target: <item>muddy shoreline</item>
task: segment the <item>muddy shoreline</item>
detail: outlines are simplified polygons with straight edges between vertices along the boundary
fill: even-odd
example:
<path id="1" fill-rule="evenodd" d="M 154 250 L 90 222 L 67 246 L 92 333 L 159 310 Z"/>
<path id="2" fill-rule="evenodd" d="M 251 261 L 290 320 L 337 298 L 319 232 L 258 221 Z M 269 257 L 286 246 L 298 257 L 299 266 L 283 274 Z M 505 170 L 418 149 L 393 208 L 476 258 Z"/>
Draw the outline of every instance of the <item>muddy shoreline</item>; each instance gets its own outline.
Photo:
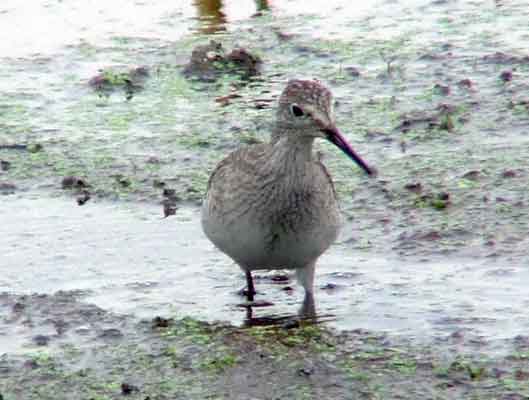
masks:
<path id="1" fill-rule="evenodd" d="M 455 334 L 430 346 L 417 346 L 402 338 L 398 339 L 374 332 L 359 330 L 340 333 L 308 321 L 291 321 L 269 326 L 239 327 L 220 323 L 210 324 L 189 318 L 167 318 L 159 316 L 150 320 L 139 320 L 130 316 L 112 314 L 98 307 L 81 302 L 82 294 L 77 292 L 59 292 L 53 295 L 1 295 L 0 302 L 6 325 L 20 331 L 31 332 L 31 341 L 25 354 L 13 355 L 5 354 L 0 357 L 0 386 L 3 399 L 46 399 L 71 398 L 112 399 L 124 396 L 135 399 L 206 398 L 252 399 L 303 398 L 367 399 L 382 398 L 428 399 L 477 397 L 481 398 L 522 399 L 527 398 L 529 386 L 529 373 L 527 366 L 529 339 L 522 335 L 505 344 L 512 350 L 508 356 L 492 357 L 480 351 L 480 343 L 467 342 L 463 334 Z M 465 348 L 473 348 L 471 352 L 461 351 Z"/>

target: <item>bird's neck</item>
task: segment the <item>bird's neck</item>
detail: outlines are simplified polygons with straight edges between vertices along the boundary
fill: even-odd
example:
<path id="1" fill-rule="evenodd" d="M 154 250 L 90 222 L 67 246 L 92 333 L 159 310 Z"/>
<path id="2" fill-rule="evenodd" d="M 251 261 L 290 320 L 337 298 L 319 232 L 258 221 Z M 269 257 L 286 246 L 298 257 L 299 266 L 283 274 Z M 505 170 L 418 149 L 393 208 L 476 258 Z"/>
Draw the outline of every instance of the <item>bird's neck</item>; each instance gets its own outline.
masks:
<path id="1" fill-rule="evenodd" d="M 271 143 L 272 149 L 269 161 L 270 165 L 277 169 L 277 171 L 292 180 L 302 182 L 306 174 L 310 172 L 310 168 L 307 168 L 307 164 L 311 162 L 313 157 L 312 152 L 314 138 L 310 137 L 301 137 L 291 134 L 281 135 L 276 141 Z"/>

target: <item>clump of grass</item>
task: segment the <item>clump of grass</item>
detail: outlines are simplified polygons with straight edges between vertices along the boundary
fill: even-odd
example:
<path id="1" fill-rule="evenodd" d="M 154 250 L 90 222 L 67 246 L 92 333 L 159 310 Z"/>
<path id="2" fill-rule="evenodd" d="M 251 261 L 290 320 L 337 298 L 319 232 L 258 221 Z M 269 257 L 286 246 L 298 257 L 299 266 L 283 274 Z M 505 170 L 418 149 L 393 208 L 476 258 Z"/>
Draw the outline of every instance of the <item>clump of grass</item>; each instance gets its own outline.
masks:
<path id="1" fill-rule="evenodd" d="M 200 369 L 215 373 L 222 373 L 227 369 L 232 367 L 236 364 L 238 360 L 236 356 L 229 352 L 225 348 L 226 352 L 225 353 L 219 354 L 206 358 L 200 362 L 199 367 Z"/>

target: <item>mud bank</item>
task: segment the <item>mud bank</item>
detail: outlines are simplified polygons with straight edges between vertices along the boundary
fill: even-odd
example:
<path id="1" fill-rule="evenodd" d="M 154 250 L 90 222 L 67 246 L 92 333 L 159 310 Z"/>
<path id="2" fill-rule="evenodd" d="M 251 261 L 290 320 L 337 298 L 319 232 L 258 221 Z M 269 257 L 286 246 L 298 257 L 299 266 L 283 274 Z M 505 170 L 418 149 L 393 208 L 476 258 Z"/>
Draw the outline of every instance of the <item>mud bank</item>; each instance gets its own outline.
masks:
<path id="1" fill-rule="evenodd" d="M 206 398 L 245 399 L 313 398 L 358 399 L 394 398 L 417 399 L 451 398 L 524 399 L 529 395 L 529 372 L 527 368 L 529 340 L 523 335 L 507 343 L 511 353 L 503 357 L 494 357 L 480 352 L 478 343 L 466 344 L 462 335 L 453 335 L 435 346 L 418 346 L 365 330 L 338 333 L 308 321 L 290 322 L 269 326 L 239 327 L 218 323 L 210 324 L 189 318 L 168 319 L 161 317 L 139 321 L 128 316 L 120 316 L 78 301 L 79 292 L 59 292 L 54 295 L 0 296 L 5 325 L 20 332 L 29 345 L 23 354 L 4 354 L 0 356 L 0 388 L 3 399 L 114 399 L 124 397 L 136 399 L 202 399 Z M 459 351 L 469 345 L 475 348 L 471 355 Z"/>

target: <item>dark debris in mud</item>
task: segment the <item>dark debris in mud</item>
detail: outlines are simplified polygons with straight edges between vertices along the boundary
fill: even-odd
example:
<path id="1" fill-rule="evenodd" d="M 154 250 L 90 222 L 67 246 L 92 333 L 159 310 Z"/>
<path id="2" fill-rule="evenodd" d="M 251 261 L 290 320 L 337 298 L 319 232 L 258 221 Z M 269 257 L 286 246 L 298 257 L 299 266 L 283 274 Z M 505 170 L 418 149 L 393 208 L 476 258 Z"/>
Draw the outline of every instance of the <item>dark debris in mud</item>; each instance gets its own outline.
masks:
<path id="1" fill-rule="evenodd" d="M 205 398 L 234 399 L 320 398 L 350 399 L 351 393 L 357 393 L 359 398 L 393 398 L 414 399 L 437 398 L 470 398 L 491 399 L 524 397 L 529 393 L 527 340 L 520 336 L 507 345 L 513 350 L 506 356 L 493 358 L 475 352 L 469 355 L 462 351 L 466 346 L 465 335 L 449 338 L 445 344 L 439 343 L 433 346 L 413 345 L 403 340 L 392 340 L 385 335 L 363 330 L 338 333 L 301 319 L 294 324 L 270 321 L 268 325 L 240 328 L 219 323 L 207 323 L 188 318 L 184 319 L 157 317 L 150 321 L 139 321 L 127 316 L 118 316 L 78 300 L 84 294 L 72 292 L 59 292 L 54 295 L 17 296 L 8 294 L 0 294 L 0 306 L 8 311 L 3 320 L 7 327 L 18 330 L 24 341 L 24 351 L 4 349 L 0 359 L 0 385 L 4 400 L 21 399 L 81 398 L 108 399 L 123 396 L 133 399 L 201 399 Z"/>
<path id="2" fill-rule="evenodd" d="M 0 171 L 8 171 L 11 167 L 11 163 L 8 161 L 4 160 L 0 160 Z"/>
<path id="3" fill-rule="evenodd" d="M 122 89 L 124 92 L 127 100 L 131 100 L 135 93 L 143 89 L 146 80 L 150 74 L 148 66 L 139 66 L 137 67 L 132 67 L 127 69 L 122 67 L 120 69 L 115 67 L 102 69 L 98 74 L 89 79 L 88 84 L 91 87 L 102 96 L 107 96 L 118 89 Z"/>
<path id="4" fill-rule="evenodd" d="M 43 150 L 43 145 L 39 143 L 32 143 L 28 144 L 0 144 L 0 150 L 24 150 L 30 153 L 36 153 L 42 150 Z"/>
<path id="5" fill-rule="evenodd" d="M 242 80 L 246 80 L 260 73 L 262 62 L 260 58 L 243 48 L 236 48 L 227 54 L 226 53 L 221 43 L 211 40 L 209 44 L 196 46 L 193 50 L 190 61 L 184 68 L 184 75 L 188 77 L 193 77 L 202 81 L 211 82 L 215 81 L 224 74 L 234 74 L 239 75 Z"/>
<path id="6" fill-rule="evenodd" d="M 180 200 L 176 193 L 174 189 L 164 188 L 162 194 L 163 198 L 162 202 L 164 219 L 165 218 L 176 214 L 177 204 Z"/>
<path id="7" fill-rule="evenodd" d="M 500 75 L 500 79 L 504 82 L 509 82 L 513 80 L 513 74 L 511 70 L 505 70 L 507 71 L 502 71 Z"/>
<path id="8" fill-rule="evenodd" d="M 76 196 L 76 201 L 79 206 L 83 205 L 91 199 L 91 195 L 89 190 L 91 186 L 85 178 L 74 176 L 67 176 L 62 179 L 61 184 L 62 189 L 66 190 L 70 190 L 74 192 Z"/>
<path id="9" fill-rule="evenodd" d="M 453 131 L 454 127 L 453 117 L 456 111 L 455 107 L 447 104 L 441 103 L 436 108 L 434 111 L 417 111 L 402 115 L 401 118 L 402 122 L 394 129 L 407 133 L 413 130 L 420 129 L 431 131 L 435 130 L 435 129 L 443 131 Z"/>
<path id="10" fill-rule="evenodd" d="M 18 188 L 15 183 L 10 182 L 6 182 L 0 181 L 0 194 L 6 195 L 15 193 Z"/>
<path id="11" fill-rule="evenodd" d="M 80 189 L 88 187 L 89 185 L 86 181 L 86 180 L 80 177 L 72 176 L 67 176 L 62 179 L 61 185 L 63 189 Z"/>
<path id="12" fill-rule="evenodd" d="M 80 195 L 77 196 L 76 201 L 79 206 L 81 206 L 85 204 L 91 199 L 91 197 L 90 193 L 86 190 L 82 190 Z"/>
<path id="13" fill-rule="evenodd" d="M 494 53 L 485 55 L 481 58 L 485 63 L 500 64 L 529 64 L 529 55 L 521 56 L 510 54 L 503 52 L 498 51 Z"/>

